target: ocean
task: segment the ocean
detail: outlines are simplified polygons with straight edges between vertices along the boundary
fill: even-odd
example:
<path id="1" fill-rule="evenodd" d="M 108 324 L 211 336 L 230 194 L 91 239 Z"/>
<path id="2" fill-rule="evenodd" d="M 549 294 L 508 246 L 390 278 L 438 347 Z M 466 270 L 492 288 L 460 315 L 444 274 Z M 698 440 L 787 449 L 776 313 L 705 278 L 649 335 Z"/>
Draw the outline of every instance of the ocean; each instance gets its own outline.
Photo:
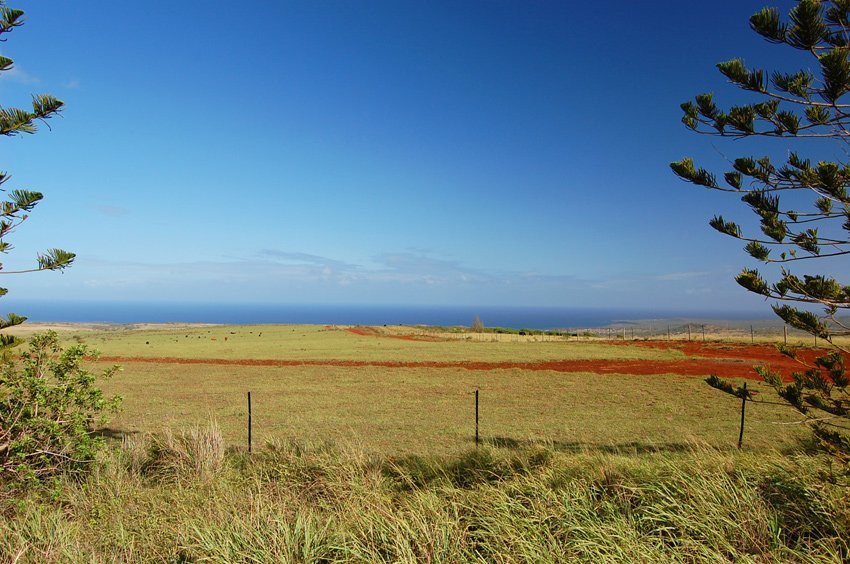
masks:
<path id="1" fill-rule="evenodd" d="M 408 325 L 469 326 L 477 314 L 486 326 L 539 329 L 584 328 L 602 327 L 618 323 L 662 319 L 720 319 L 725 320 L 776 319 L 768 307 L 763 311 L 667 310 L 632 308 L 524 307 L 494 306 L 439 306 L 292 304 L 161 302 L 32 301 L 6 299 L 0 307 L 1 312 L 13 312 L 39 322 L 95 322 L 125 324 L 146 323 L 284 324 L 317 324 Z"/>

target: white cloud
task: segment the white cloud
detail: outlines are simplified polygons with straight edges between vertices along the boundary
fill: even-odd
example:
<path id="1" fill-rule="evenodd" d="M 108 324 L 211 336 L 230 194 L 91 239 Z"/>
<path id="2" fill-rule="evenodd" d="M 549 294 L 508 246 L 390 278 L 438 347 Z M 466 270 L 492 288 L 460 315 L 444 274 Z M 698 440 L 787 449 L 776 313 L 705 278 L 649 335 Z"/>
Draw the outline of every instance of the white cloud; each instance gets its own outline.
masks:
<path id="1" fill-rule="evenodd" d="M 66 299 L 155 300 L 290 303 L 336 303 L 479 304 L 597 307 L 639 307 L 662 303 L 664 307 L 695 307 L 709 298 L 719 306 L 730 307 L 743 300 L 742 292 L 700 281 L 671 285 L 666 280 L 697 278 L 683 274 L 612 277 L 604 280 L 583 279 L 568 275 L 487 270 L 469 267 L 460 262 L 408 251 L 377 254 L 365 265 L 308 253 L 266 248 L 249 259 L 228 258 L 188 262 L 163 263 L 131 261 L 79 256 L 74 266 L 61 277 L 34 277 L 20 287 L 10 288 L 15 296 L 23 298 L 61 297 Z"/>
<path id="2" fill-rule="evenodd" d="M 384 253 L 371 258 L 378 267 L 369 272 L 370 276 L 376 280 L 412 283 L 423 282 L 427 284 L 456 283 L 478 283 L 492 281 L 495 276 L 491 273 L 466 267 L 457 262 L 434 258 L 425 253 L 417 252 L 402 252 L 400 253 Z"/>
<path id="3" fill-rule="evenodd" d="M 127 215 L 131 212 L 129 209 L 124 207 L 106 204 L 96 204 L 95 207 L 96 211 L 104 215 L 111 217 L 122 217 Z"/>
<path id="4" fill-rule="evenodd" d="M 0 80 L 5 81 L 28 85 L 29 84 L 36 84 L 40 83 L 40 79 L 22 69 L 17 65 L 6 71 L 0 72 Z"/>
<path id="5" fill-rule="evenodd" d="M 690 295 L 703 296 L 712 293 L 712 289 L 707 287 L 699 287 L 697 288 L 690 288 L 685 290 L 686 295 Z"/>
<path id="6" fill-rule="evenodd" d="M 711 272 L 701 271 L 692 271 L 688 272 L 673 272 L 654 276 L 653 279 L 660 281 L 677 281 L 688 280 L 696 278 L 700 278 L 711 275 Z"/>

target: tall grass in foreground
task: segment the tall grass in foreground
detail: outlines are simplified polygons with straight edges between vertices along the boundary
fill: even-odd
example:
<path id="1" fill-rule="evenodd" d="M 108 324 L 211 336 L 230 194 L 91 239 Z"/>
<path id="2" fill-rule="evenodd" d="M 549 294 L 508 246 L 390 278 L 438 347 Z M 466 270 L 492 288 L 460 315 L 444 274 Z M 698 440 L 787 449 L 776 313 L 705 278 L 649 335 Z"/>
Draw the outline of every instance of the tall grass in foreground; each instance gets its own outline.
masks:
<path id="1" fill-rule="evenodd" d="M 83 482 L 64 481 L 60 486 L 2 502 L 0 561 L 37 562 L 78 561 L 222 561 L 339 562 L 356 561 L 447 562 L 670 561 L 833 562 L 848 558 L 850 522 L 846 490 L 823 481 L 821 462 L 807 455 L 753 455 L 724 452 L 696 445 L 690 450 L 672 453 L 616 454 L 591 451 L 565 454 L 544 448 L 479 450 L 448 458 L 377 458 L 321 445 L 274 444 L 253 455 L 223 451 L 219 430 L 213 425 L 188 432 L 147 437 L 115 449 L 101 467 Z"/>

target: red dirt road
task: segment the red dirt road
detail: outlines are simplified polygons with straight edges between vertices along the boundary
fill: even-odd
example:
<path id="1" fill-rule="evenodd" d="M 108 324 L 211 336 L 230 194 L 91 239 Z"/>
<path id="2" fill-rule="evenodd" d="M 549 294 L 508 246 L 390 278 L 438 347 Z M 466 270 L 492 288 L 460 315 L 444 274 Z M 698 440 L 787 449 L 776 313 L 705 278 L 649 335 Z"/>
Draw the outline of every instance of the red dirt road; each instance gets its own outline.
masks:
<path id="1" fill-rule="evenodd" d="M 767 345 L 740 345 L 725 343 L 636 341 L 623 344 L 664 349 L 680 349 L 688 356 L 697 357 L 671 361 L 647 360 L 563 360 L 536 362 L 418 361 L 414 362 L 392 361 L 326 360 L 302 360 L 148 357 L 103 356 L 98 359 L 102 362 L 121 363 L 197 364 L 243 366 L 272 366 L 277 367 L 304 366 L 369 367 L 404 368 L 460 368 L 470 370 L 518 369 L 527 370 L 547 370 L 561 372 L 587 372 L 599 374 L 627 374 L 636 375 L 675 374 L 689 376 L 704 376 L 715 374 L 721 377 L 759 379 L 752 366 L 766 363 L 788 380 L 792 372 L 804 369 L 803 365 L 779 353 L 775 347 Z M 809 363 L 817 354 L 824 354 L 824 350 L 803 349 L 798 352 L 799 356 Z"/>

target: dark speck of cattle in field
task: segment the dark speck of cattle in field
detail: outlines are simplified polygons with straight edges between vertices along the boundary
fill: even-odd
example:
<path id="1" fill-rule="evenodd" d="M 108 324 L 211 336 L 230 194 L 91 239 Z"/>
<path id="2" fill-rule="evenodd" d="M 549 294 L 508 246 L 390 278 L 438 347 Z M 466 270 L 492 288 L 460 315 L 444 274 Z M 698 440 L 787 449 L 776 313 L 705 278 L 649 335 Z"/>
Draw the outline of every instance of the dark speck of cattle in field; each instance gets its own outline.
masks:
<path id="1" fill-rule="evenodd" d="M 150 344 L 149 341 L 146 341 L 145 344 L 148 345 Z"/>

